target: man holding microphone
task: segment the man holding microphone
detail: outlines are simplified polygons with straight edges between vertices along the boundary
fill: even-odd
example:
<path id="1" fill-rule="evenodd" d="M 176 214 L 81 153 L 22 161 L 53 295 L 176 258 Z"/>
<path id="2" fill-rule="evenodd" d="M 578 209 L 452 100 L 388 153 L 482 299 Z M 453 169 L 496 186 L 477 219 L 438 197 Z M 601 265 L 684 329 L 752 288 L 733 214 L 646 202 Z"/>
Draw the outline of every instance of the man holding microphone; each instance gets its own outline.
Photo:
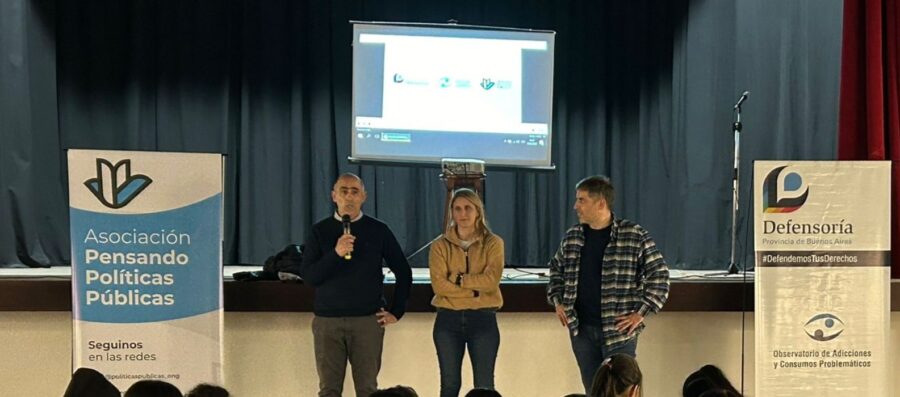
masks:
<path id="1" fill-rule="evenodd" d="M 377 376 L 380 369 L 384 332 L 384 327 L 397 322 L 404 314 L 412 283 L 411 269 L 395 237 L 387 225 L 377 219 L 363 214 L 361 208 L 367 197 L 363 182 L 356 174 L 344 173 L 336 180 L 331 196 L 336 206 L 335 214 L 315 224 L 306 240 L 303 260 L 300 271 L 302 278 L 315 289 L 314 312 L 312 327 L 320 397 L 341 397 L 347 364 L 349 360 L 357 397 L 367 397 L 377 389 Z M 394 273 L 396 281 L 392 303 L 388 308 L 383 293 L 383 268 L 384 263 Z"/>

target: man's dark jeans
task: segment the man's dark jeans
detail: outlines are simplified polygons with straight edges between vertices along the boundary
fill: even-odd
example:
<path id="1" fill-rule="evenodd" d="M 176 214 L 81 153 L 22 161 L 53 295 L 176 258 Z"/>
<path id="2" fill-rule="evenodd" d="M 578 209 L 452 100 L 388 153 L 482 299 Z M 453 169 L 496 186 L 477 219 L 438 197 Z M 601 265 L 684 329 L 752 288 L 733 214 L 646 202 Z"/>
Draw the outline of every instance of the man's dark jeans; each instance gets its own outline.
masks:
<path id="1" fill-rule="evenodd" d="M 581 378 L 585 389 L 585 393 L 589 395 L 593 379 L 603 360 L 614 354 L 626 354 L 633 357 L 636 357 L 637 336 L 623 344 L 616 346 L 612 349 L 608 349 L 604 344 L 604 340 L 601 327 L 581 324 L 579 327 L 578 335 L 571 336 L 572 347 L 575 357 L 580 370 Z"/>

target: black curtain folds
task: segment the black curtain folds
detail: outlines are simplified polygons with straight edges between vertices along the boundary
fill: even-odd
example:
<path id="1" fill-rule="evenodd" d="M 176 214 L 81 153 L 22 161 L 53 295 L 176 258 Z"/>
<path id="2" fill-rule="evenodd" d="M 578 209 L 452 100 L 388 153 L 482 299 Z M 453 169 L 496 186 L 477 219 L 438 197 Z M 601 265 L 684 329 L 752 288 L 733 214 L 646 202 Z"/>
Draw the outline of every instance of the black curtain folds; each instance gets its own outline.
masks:
<path id="1" fill-rule="evenodd" d="M 741 91 L 753 91 L 744 108 L 739 259 L 752 267 L 750 195 L 752 159 L 834 159 L 842 10 L 841 1 L 632 1 L 628 2 L 507 0 L 417 1 L 94 1 L 90 2 L 9 0 L 0 4 L 0 266 L 40 266 L 69 264 L 69 247 L 65 150 L 70 148 L 210 152 L 226 154 L 225 263 L 258 263 L 289 242 L 302 241 L 311 224 L 331 212 L 330 188 L 338 173 L 351 171 L 364 177 L 370 197 L 363 210 L 388 222 L 408 255 L 440 233 L 444 194 L 437 167 L 350 165 L 351 20 L 442 22 L 452 19 L 468 24 L 557 30 L 553 139 L 554 172 L 489 170 L 486 188 L 488 222 L 505 239 L 509 266 L 545 266 L 567 226 L 576 221 L 571 210 L 574 184 L 588 174 L 609 174 L 617 188 L 616 212 L 649 228 L 673 268 L 726 268 L 729 255 L 732 145 L 731 108 Z M 414 266 L 426 264 L 427 251 L 413 259 Z"/>

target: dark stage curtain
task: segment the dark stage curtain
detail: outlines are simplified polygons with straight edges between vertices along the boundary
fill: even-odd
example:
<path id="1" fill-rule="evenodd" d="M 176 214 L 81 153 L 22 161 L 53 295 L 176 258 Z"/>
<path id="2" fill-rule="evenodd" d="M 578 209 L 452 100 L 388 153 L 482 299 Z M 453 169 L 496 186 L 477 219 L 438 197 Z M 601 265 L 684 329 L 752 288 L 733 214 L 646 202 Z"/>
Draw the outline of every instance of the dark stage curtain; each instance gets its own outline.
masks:
<path id="1" fill-rule="evenodd" d="M 900 210 L 900 167 L 897 162 L 900 158 L 900 3 L 895 0 L 844 0 L 844 16 L 840 106 L 839 143 L 838 152 L 841 160 L 892 160 L 892 272 L 892 278 L 900 278 L 900 219 L 897 215 Z"/>
<path id="2" fill-rule="evenodd" d="M 370 198 L 363 210 L 389 223 L 408 255 L 439 233 L 444 195 L 437 168 L 357 165 L 349 163 L 352 20 L 443 22 L 452 19 L 469 24 L 557 30 L 553 132 L 555 172 L 489 170 L 486 193 L 488 221 L 505 240 L 509 266 L 545 266 L 566 228 L 576 221 L 572 209 L 574 184 L 587 174 L 608 174 L 618 189 L 616 214 L 639 222 L 649 230 L 674 268 L 725 269 L 729 258 L 732 143 L 732 105 L 743 90 L 753 91 L 744 109 L 739 260 L 752 267 L 750 196 L 752 159 L 834 159 L 835 153 L 841 21 L 841 0 L 778 1 L 541 1 L 537 0 L 379 1 L 66 1 L 10 0 L 0 2 L 0 135 L 0 265 L 56 265 L 69 263 L 65 150 L 71 148 L 212 152 L 227 154 L 225 263 L 258 263 L 290 241 L 302 241 L 312 223 L 330 214 L 330 186 L 339 172 L 358 172 L 367 183 Z M 424 265 L 427 252 L 413 259 L 414 265 Z"/>

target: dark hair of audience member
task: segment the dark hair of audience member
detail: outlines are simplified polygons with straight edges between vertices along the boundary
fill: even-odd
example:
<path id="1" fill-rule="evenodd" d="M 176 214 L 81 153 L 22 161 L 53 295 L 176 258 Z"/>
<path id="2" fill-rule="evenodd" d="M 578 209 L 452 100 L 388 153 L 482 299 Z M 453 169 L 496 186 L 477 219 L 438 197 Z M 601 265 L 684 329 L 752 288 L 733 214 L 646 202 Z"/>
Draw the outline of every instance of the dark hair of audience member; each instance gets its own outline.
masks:
<path id="1" fill-rule="evenodd" d="M 571 394 L 568 394 L 562 397 L 588 397 L 584 394 L 575 393 Z"/>
<path id="2" fill-rule="evenodd" d="M 732 391 L 725 389 L 713 389 L 704 392 L 699 395 L 699 397 L 743 397 L 737 392 Z"/>
<path id="3" fill-rule="evenodd" d="M 707 391 L 719 389 L 727 391 L 735 395 L 740 396 L 740 392 L 731 384 L 719 368 L 713 365 L 705 365 L 688 376 L 685 380 L 682 393 L 683 397 L 698 397 L 702 394 Z"/>
<path id="4" fill-rule="evenodd" d="M 709 379 L 699 374 L 699 372 L 695 372 L 688 377 L 683 384 L 682 395 L 684 397 L 698 397 L 702 394 L 707 391 L 716 389 L 716 385 Z"/>
<path id="5" fill-rule="evenodd" d="M 378 390 L 370 395 L 370 397 L 418 397 L 418 395 L 414 389 L 407 386 L 398 385 L 390 388 Z"/>
<path id="6" fill-rule="evenodd" d="M 494 390 L 481 388 L 477 388 L 469 391 L 464 397 L 502 397 L 500 393 Z"/>
<path id="7" fill-rule="evenodd" d="M 79 368 L 74 372 L 63 397 L 120 397 L 121 393 L 112 383 L 108 381 L 104 375 L 94 369 L 88 368 Z"/>
<path id="8" fill-rule="evenodd" d="M 636 361 L 633 357 L 622 354 L 615 354 L 606 359 L 596 373 L 594 377 L 591 389 L 590 397 L 611 397 L 628 396 L 631 389 L 635 387 L 640 389 L 642 382 L 642 374 Z"/>
<path id="9" fill-rule="evenodd" d="M 133 384 L 126 392 L 124 397 L 183 397 L 178 388 L 168 382 L 157 380 L 142 380 Z"/>
<path id="10" fill-rule="evenodd" d="M 205 383 L 203 383 L 196 386 L 183 397 L 230 397 L 230 393 L 224 388 L 219 386 Z"/>

